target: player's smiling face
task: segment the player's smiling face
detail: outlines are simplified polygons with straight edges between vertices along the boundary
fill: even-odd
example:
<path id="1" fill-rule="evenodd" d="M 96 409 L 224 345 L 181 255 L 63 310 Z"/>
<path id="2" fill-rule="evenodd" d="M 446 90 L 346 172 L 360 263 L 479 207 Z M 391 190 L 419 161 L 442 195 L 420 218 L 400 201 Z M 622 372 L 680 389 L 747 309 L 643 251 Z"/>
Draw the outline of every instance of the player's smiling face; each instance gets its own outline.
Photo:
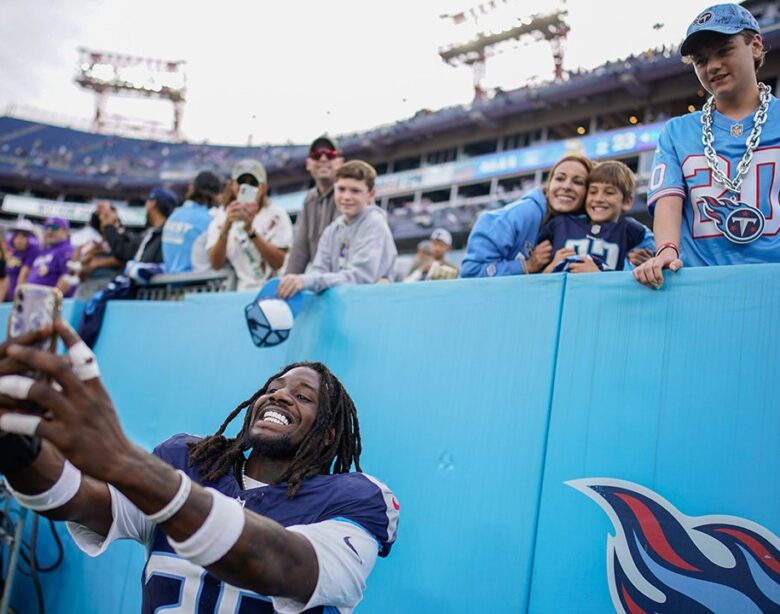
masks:
<path id="1" fill-rule="evenodd" d="M 252 417 L 249 436 L 254 448 L 258 442 L 282 442 L 292 455 L 313 425 L 319 404 L 319 395 L 320 375 L 309 367 L 296 367 L 269 383 L 266 392 L 258 398 L 252 409 Z"/>
<path id="2" fill-rule="evenodd" d="M 762 45 L 760 36 L 755 34 L 751 43 L 747 43 L 741 33 L 729 37 L 716 39 L 711 42 L 702 44 L 690 56 L 698 78 L 705 89 L 715 96 L 716 100 L 720 98 L 726 99 L 737 95 L 746 88 L 755 87 L 755 60 L 761 56 Z"/>
<path id="3" fill-rule="evenodd" d="M 626 201 L 621 191 L 614 185 L 610 183 L 592 182 L 589 187 L 585 205 L 586 212 L 591 222 L 598 223 L 617 222 L 620 218 L 624 211 L 630 208 L 630 201 Z"/>
<path id="4" fill-rule="evenodd" d="M 557 165 L 552 172 L 546 190 L 546 194 L 549 206 L 557 213 L 570 213 L 578 210 L 581 206 L 585 197 L 588 172 L 584 165 L 577 161 L 567 160 Z"/>

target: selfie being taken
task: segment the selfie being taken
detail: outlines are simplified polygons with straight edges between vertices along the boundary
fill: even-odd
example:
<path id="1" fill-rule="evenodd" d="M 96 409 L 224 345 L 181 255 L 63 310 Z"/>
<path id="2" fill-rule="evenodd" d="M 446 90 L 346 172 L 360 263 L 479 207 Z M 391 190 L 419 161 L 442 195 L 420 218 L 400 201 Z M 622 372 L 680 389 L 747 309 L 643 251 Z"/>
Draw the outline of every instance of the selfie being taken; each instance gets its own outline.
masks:
<path id="1" fill-rule="evenodd" d="M 280 3 L 83 0 L 45 4 L 7 0 L 0 28 L 0 74 L 0 340 L 0 614 L 182 614 L 753 613 L 780 612 L 780 418 L 773 395 L 780 352 L 780 195 L 780 7 L 773 0 L 618 2 L 515 0 Z"/>

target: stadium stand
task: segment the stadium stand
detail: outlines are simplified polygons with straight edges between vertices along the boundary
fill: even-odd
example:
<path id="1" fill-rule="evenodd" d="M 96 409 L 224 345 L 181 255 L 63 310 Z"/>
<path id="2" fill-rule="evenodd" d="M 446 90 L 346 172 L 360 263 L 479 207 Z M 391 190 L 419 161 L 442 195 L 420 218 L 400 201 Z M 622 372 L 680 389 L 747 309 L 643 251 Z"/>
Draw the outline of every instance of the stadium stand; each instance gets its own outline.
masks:
<path id="1" fill-rule="evenodd" d="M 536 83 L 510 91 L 497 91 L 492 98 L 433 111 L 421 110 L 407 120 L 338 138 L 347 159 L 358 158 L 370 162 L 381 174 L 377 181 L 379 204 L 390 212 L 391 225 L 400 253 L 409 252 L 438 225 L 453 233 L 455 248 L 462 247 L 471 225 L 480 211 L 502 206 L 543 181 L 543 172 L 564 150 L 582 148 L 595 159 L 616 158 L 624 161 L 638 174 L 638 197 L 632 213 L 646 222 L 644 199 L 654 145 L 663 120 L 702 106 L 705 96 L 691 70 L 680 61 L 677 47 L 666 46 L 608 62 L 590 71 L 575 70 L 565 82 Z M 259 158 L 268 170 L 271 200 L 294 215 L 300 209 L 310 178 L 304 168 L 307 145 L 268 145 L 257 147 L 236 147 L 187 143 L 173 143 L 117 137 L 40 124 L 11 117 L 0 117 L 0 192 L 17 193 L 21 191 L 60 200 L 106 197 L 129 200 L 142 198 L 152 186 L 164 184 L 181 192 L 198 169 L 210 168 L 226 176 L 234 162 L 247 156 Z M 780 75 L 780 18 L 771 3 L 751 1 L 751 9 L 761 19 L 764 39 L 770 51 L 761 79 L 774 88 Z"/>

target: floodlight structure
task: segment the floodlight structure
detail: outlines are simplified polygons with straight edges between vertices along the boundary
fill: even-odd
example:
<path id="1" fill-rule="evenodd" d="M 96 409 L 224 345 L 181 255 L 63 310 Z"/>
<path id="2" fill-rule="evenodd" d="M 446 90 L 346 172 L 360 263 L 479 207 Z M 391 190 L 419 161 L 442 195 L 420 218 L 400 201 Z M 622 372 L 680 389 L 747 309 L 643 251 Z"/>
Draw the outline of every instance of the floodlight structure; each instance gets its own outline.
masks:
<path id="1" fill-rule="evenodd" d="M 93 129 L 97 132 L 104 132 L 109 124 L 105 111 L 107 98 L 113 95 L 120 96 L 143 97 L 170 101 L 174 108 L 173 122 L 170 134 L 174 140 L 181 141 L 181 122 L 186 95 L 186 75 L 184 69 L 184 61 L 171 61 L 79 48 L 79 58 L 75 82 L 82 87 L 95 93 L 95 110 Z M 150 124 L 150 133 L 155 128 Z"/>
<path id="2" fill-rule="evenodd" d="M 563 20 L 568 12 L 564 10 L 558 10 L 547 14 L 536 14 L 529 17 L 514 17 L 508 25 L 504 21 L 488 29 L 480 28 L 475 37 L 465 42 L 450 45 L 439 49 L 439 55 L 444 61 L 453 66 L 464 65 L 470 66 L 473 72 L 475 100 L 483 99 L 488 95 L 482 86 L 485 71 L 486 58 L 501 44 L 512 40 L 516 41 L 528 37 L 538 40 L 547 40 L 551 44 L 554 62 L 554 76 L 556 81 L 563 81 L 563 63 L 566 37 L 571 27 Z M 456 26 L 471 21 L 479 26 L 481 22 L 487 21 L 492 12 L 504 5 L 508 5 L 508 0 L 490 0 L 486 3 L 453 15 L 440 15 L 441 19 L 451 19 Z"/>

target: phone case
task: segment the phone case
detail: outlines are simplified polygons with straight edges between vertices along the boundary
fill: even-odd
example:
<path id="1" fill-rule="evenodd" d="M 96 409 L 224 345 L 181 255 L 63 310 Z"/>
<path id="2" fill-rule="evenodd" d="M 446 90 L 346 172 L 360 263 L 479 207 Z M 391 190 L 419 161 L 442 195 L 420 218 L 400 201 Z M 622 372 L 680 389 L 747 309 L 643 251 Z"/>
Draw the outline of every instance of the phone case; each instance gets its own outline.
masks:
<path id="1" fill-rule="evenodd" d="M 26 332 L 36 330 L 46 325 L 52 325 L 59 316 L 63 299 L 61 291 L 57 288 L 32 284 L 23 284 L 15 289 L 13 305 L 8 322 L 8 337 L 16 337 Z M 53 332 L 51 338 L 37 344 L 38 349 L 49 351 L 54 351 L 56 347 L 56 336 Z"/>
<path id="2" fill-rule="evenodd" d="M 259 188 L 252 186 L 248 184 L 242 184 L 239 189 L 237 200 L 240 203 L 254 203 L 256 196 L 258 192 Z"/>

